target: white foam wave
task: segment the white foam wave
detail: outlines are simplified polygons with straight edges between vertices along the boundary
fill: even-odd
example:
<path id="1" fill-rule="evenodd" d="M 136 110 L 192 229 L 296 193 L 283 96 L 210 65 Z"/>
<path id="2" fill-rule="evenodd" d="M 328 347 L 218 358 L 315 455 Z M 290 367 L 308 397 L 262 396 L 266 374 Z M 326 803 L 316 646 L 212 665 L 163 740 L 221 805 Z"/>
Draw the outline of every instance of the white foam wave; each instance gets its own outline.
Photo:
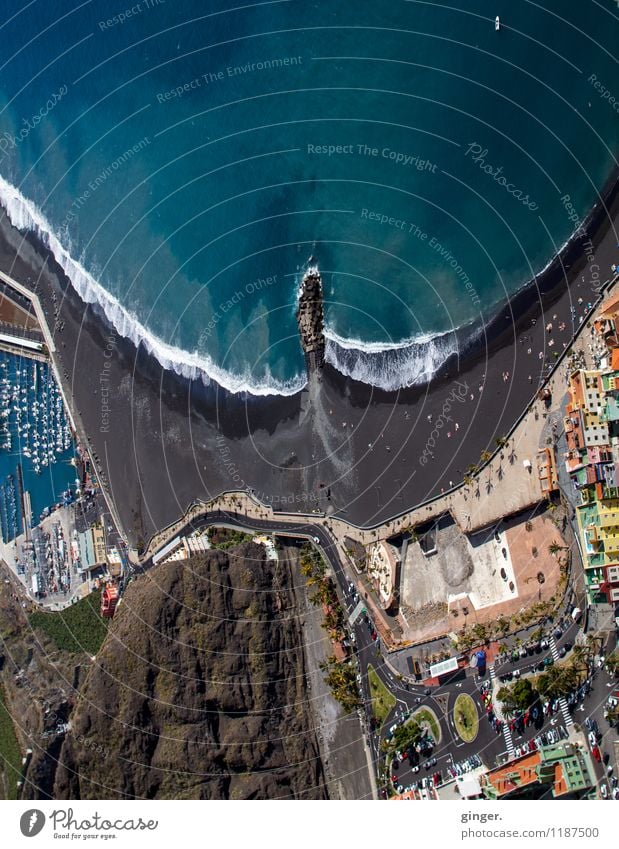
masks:
<path id="1" fill-rule="evenodd" d="M 307 382 L 304 373 L 288 381 L 276 380 L 268 370 L 263 380 L 259 383 L 247 368 L 241 375 L 223 369 L 207 355 L 196 351 L 190 352 L 164 342 L 145 326 L 89 273 L 80 262 L 74 259 L 56 235 L 42 212 L 15 187 L 0 175 L 0 202 L 6 210 L 8 218 L 16 228 L 33 232 L 51 252 L 84 302 L 98 305 L 117 332 L 137 346 L 142 345 L 163 367 L 189 379 L 201 379 L 207 384 L 212 380 L 231 393 L 246 393 L 258 396 L 291 396 L 302 390 Z M 449 357 L 459 352 L 456 333 L 452 331 L 435 334 L 424 334 L 397 342 L 371 342 L 341 337 L 330 328 L 325 328 L 326 360 L 343 374 L 353 379 L 388 391 L 392 391 L 428 382 Z M 318 272 L 318 267 L 311 265 L 305 272 Z"/>
<path id="2" fill-rule="evenodd" d="M 397 345 L 391 345 L 387 348 L 380 348 L 373 344 L 360 343 L 360 347 L 351 346 L 348 339 L 345 346 L 334 339 L 330 330 L 326 345 L 325 359 L 338 370 L 353 379 L 377 387 L 386 391 L 395 391 L 403 388 L 427 383 L 450 356 L 458 353 L 458 341 L 455 333 L 451 332 L 431 337 L 419 337 Z"/>
<path id="3" fill-rule="evenodd" d="M 348 350 L 356 350 L 365 353 L 382 353 L 409 348 L 415 345 L 423 345 L 454 333 L 450 330 L 436 333 L 421 334 L 396 342 L 391 341 L 387 342 L 369 342 L 355 338 L 347 337 L 343 337 L 338 334 L 331 328 L 325 327 L 324 334 L 325 338 L 335 343 L 341 348 Z"/>
<path id="4" fill-rule="evenodd" d="M 306 385 L 304 374 L 286 382 L 275 380 L 268 371 L 263 381 L 257 383 L 248 370 L 241 374 L 235 374 L 220 367 L 207 355 L 196 352 L 189 352 L 164 342 L 147 328 L 111 294 L 99 284 L 80 262 L 76 261 L 54 233 L 50 224 L 41 211 L 16 188 L 0 175 L 0 202 L 4 207 L 11 222 L 16 228 L 33 232 L 51 252 L 84 302 L 99 305 L 107 319 L 120 335 L 132 341 L 137 347 L 141 344 L 156 358 L 163 368 L 171 370 L 188 379 L 201 379 L 208 384 L 212 378 L 221 386 L 232 393 L 247 393 L 260 396 L 277 395 L 294 395 Z"/>

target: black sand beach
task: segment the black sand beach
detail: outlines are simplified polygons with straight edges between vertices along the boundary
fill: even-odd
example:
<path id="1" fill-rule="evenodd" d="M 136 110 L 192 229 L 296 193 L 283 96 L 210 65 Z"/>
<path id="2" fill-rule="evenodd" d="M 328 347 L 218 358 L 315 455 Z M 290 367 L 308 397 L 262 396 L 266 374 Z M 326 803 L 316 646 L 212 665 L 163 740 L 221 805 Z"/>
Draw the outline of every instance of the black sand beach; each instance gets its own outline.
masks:
<path id="1" fill-rule="evenodd" d="M 3 218 L 0 222 L 0 268 L 38 293 L 56 341 L 58 362 L 68 393 L 99 458 L 128 537 L 134 544 L 143 545 L 154 531 L 177 519 L 195 499 L 208 500 L 223 491 L 251 489 L 265 504 L 291 512 L 329 511 L 358 526 L 370 527 L 418 505 L 459 483 L 469 466 L 509 432 L 577 330 L 589 304 L 598 301 L 600 284 L 610 277 L 610 265 L 619 262 L 617 243 L 618 184 L 616 177 L 588 221 L 582 238 L 574 239 L 542 276 L 511 299 L 480 335 L 476 345 L 463 348 L 428 385 L 389 394 L 351 381 L 326 364 L 320 379 L 297 396 L 261 398 L 234 396 L 216 386 L 184 379 L 162 369 L 150 355 L 114 334 L 96 308 L 83 304 L 51 256 L 29 235 L 26 239 Z M 583 249 L 585 239 L 591 239 L 601 276 L 597 281 Z"/>

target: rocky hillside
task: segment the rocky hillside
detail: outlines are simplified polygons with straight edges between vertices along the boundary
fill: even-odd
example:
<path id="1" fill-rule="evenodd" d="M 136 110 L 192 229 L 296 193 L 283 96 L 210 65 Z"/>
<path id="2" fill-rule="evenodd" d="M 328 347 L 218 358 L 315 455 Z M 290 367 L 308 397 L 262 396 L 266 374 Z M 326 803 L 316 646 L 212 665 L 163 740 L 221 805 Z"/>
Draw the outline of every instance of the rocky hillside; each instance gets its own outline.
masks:
<path id="1" fill-rule="evenodd" d="M 0 798 L 16 798 L 17 782 L 22 779 L 21 757 L 29 747 L 33 751 L 28 764 L 28 778 L 23 789 L 23 798 L 48 798 L 52 789 L 57 759 L 62 745 L 65 724 L 71 713 L 89 661 L 85 652 L 61 650 L 45 630 L 34 627 L 31 620 L 35 609 L 16 580 L 10 576 L 8 570 L 0 570 L 0 692 L 0 739 Z"/>
<path id="2" fill-rule="evenodd" d="M 132 582 L 123 599 L 104 644 L 81 689 L 58 759 L 53 790 L 54 798 L 323 798 L 327 796 L 317 741 L 305 691 L 303 637 L 297 616 L 292 577 L 295 572 L 292 551 L 281 552 L 279 564 L 265 559 L 264 547 L 249 543 L 227 551 L 212 551 L 186 561 L 157 567 Z"/>

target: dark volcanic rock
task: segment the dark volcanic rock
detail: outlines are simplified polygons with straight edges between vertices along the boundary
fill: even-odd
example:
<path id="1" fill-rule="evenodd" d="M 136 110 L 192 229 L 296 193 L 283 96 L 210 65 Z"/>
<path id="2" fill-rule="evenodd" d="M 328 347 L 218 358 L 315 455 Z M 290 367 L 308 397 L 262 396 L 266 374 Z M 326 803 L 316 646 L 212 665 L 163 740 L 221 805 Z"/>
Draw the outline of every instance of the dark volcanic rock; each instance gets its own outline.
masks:
<path id="1" fill-rule="evenodd" d="M 227 552 L 215 551 L 181 562 L 159 566 L 133 582 L 124 596 L 107 639 L 85 683 L 60 754 L 54 789 L 55 798 L 326 798 L 321 760 L 306 695 L 302 630 L 296 616 L 290 564 L 284 551 L 278 564 L 266 560 L 263 546 L 247 544 Z"/>

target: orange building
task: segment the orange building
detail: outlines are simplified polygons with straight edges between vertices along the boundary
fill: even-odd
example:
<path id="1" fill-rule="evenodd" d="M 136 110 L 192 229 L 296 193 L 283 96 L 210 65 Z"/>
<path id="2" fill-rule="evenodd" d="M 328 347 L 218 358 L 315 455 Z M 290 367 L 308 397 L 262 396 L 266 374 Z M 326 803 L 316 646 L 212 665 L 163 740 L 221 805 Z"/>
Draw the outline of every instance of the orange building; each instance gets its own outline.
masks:
<path id="1" fill-rule="evenodd" d="M 118 601 L 118 587 L 108 584 L 103 590 L 101 598 L 101 616 L 108 618 L 113 618 Z"/>
<path id="2" fill-rule="evenodd" d="M 553 798 L 572 797 L 581 797 L 590 794 L 596 783 L 592 764 L 588 754 L 585 750 L 573 743 L 564 742 L 559 744 L 544 747 L 515 759 L 502 766 L 490 771 L 480 778 L 483 793 L 486 798 L 495 799 L 516 798 L 535 798 L 550 791 Z"/>

